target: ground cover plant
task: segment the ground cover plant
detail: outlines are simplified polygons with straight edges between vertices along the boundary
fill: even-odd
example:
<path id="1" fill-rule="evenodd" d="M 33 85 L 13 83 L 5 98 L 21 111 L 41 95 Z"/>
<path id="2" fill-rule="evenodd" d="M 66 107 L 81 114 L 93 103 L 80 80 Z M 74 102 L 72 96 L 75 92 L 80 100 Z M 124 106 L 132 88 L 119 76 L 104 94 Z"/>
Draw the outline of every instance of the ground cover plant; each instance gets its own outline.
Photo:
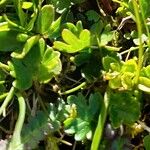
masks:
<path id="1" fill-rule="evenodd" d="M 140 150 L 150 150 L 150 82 L 150 12 L 149 8 L 150 4 L 149 0 L 44 0 L 0 0 L 0 104 L 0 150 L 56 150 L 60 149 L 75 150 Z"/>

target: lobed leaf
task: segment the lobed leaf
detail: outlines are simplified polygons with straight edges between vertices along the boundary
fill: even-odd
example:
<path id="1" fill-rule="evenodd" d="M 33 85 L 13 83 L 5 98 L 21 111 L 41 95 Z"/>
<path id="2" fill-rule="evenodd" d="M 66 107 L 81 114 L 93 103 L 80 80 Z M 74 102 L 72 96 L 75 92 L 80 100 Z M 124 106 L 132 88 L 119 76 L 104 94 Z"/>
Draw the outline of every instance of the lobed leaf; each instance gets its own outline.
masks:
<path id="1" fill-rule="evenodd" d="M 110 98 L 109 113 L 112 124 L 115 128 L 118 128 L 121 124 L 125 124 L 129 125 L 132 124 L 139 119 L 140 113 L 140 104 L 138 100 L 135 96 L 133 96 L 131 92 L 123 92 L 119 93 L 111 93 Z"/>
<path id="2" fill-rule="evenodd" d="M 37 81 L 41 83 L 46 83 L 50 80 L 56 75 L 60 73 L 61 69 L 61 62 L 59 58 L 60 57 L 60 53 L 58 52 L 56 52 L 51 48 L 46 47 L 45 42 L 43 39 L 40 39 L 37 44 L 34 45 L 24 58 L 20 60 L 21 59 L 12 58 L 12 61 L 8 63 L 9 66 L 11 70 L 10 73 L 15 79 L 15 80 L 13 83 L 14 86 L 19 89 L 23 90 L 27 89 L 31 87 L 33 81 Z"/>
<path id="3" fill-rule="evenodd" d="M 81 31 L 80 35 L 78 36 L 80 37 L 78 37 L 73 33 L 69 30 L 68 29 L 64 29 L 62 32 L 62 37 L 63 39 L 66 43 L 58 41 L 56 41 L 55 40 L 54 45 L 53 47 L 61 51 L 69 53 L 75 53 L 80 51 L 84 49 L 89 47 L 90 45 L 90 32 L 87 30 L 86 29 Z"/>
<path id="4" fill-rule="evenodd" d="M 40 140 L 41 140 L 45 137 L 45 133 L 49 131 L 48 130 L 51 128 L 48 125 L 48 121 L 49 119 L 46 114 L 40 111 L 41 112 L 38 112 L 36 116 L 30 119 L 29 123 L 25 125 L 24 126 L 22 132 L 22 143 L 26 145 L 24 146 L 27 148 L 33 149 L 36 148 Z"/>
<path id="5" fill-rule="evenodd" d="M 13 57 L 19 59 L 23 59 L 34 45 L 39 41 L 40 37 L 40 35 L 37 35 L 30 37 L 26 42 L 23 49 L 21 54 L 17 53 L 18 52 L 14 52 L 10 55 Z"/>
<path id="6" fill-rule="evenodd" d="M 92 134 L 91 134 L 93 129 L 92 128 L 91 124 L 93 123 L 94 117 L 98 112 L 100 108 L 100 104 L 102 99 L 102 96 L 98 93 L 91 94 L 89 99 L 89 103 L 87 105 L 86 98 L 80 93 L 76 96 L 72 95 L 67 98 L 67 101 L 70 106 L 70 116 L 64 121 L 65 131 L 66 133 L 71 134 L 75 134 L 75 140 L 80 141 L 86 138 L 86 137 L 91 138 Z M 75 112 L 74 113 L 74 114 L 71 113 Z"/>

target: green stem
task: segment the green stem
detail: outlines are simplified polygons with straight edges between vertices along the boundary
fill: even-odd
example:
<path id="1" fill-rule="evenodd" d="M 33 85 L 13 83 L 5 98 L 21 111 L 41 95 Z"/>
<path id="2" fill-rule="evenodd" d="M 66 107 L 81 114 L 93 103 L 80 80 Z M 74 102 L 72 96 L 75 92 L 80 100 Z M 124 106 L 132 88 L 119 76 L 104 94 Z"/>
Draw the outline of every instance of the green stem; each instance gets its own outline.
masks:
<path id="1" fill-rule="evenodd" d="M 99 0 L 96 0 L 97 5 L 101 14 L 104 16 L 106 16 L 105 12 L 103 11 L 100 5 L 100 4 Z"/>
<path id="2" fill-rule="evenodd" d="M 59 94 L 63 95 L 66 95 L 74 92 L 86 86 L 86 84 L 88 83 L 84 82 L 82 83 L 78 86 L 69 90 L 66 91 L 62 93 Z"/>
<path id="3" fill-rule="evenodd" d="M 23 150 L 23 145 L 21 141 L 21 132 L 25 118 L 26 106 L 25 101 L 21 94 L 19 93 L 16 94 L 18 98 L 19 108 L 19 114 L 15 127 L 13 135 L 10 143 L 9 146 L 8 150 Z"/>
<path id="4" fill-rule="evenodd" d="M 144 11 L 141 3 L 141 0 L 139 0 L 139 4 L 141 12 L 142 18 L 142 20 L 144 24 L 147 34 L 148 37 L 149 38 L 147 39 L 150 39 L 150 34 L 149 29 L 146 23 L 146 19 L 144 15 Z M 147 44 L 148 42 L 148 46 L 150 49 L 150 40 L 149 40 L 148 41 Z"/>
<path id="5" fill-rule="evenodd" d="M 12 131 L 10 131 L 1 126 L 0 125 L 0 130 L 1 130 L 7 134 L 12 134 Z"/>
<path id="6" fill-rule="evenodd" d="M 5 110 L 8 104 L 14 95 L 15 90 L 16 89 L 12 86 L 8 94 L 0 108 L 0 116 L 4 111 L 5 113 Z"/>
<path id="7" fill-rule="evenodd" d="M 8 0 L 1 0 L 0 2 L 0 6 L 3 6 L 6 2 Z"/>
<path id="8" fill-rule="evenodd" d="M 105 123 L 107 115 L 107 111 L 109 103 L 109 90 L 107 90 L 104 96 L 104 101 L 102 106 L 101 107 L 100 115 L 99 116 L 98 122 L 93 138 L 91 148 L 91 150 L 98 150 L 99 146 L 100 143 L 102 138 L 103 130 Z"/>
<path id="9" fill-rule="evenodd" d="M 131 47 L 130 49 L 125 50 L 122 52 L 120 52 L 120 55 L 123 55 L 132 51 L 138 50 L 139 48 L 139 46 L 135 47 Z M 149 47 L 147 45 L 143 45 L 144 49 L 145 48 Z"/>
<path id="10" fill-rule="evenodd" d="M 26 31 L 24 30 L 26 29 L 21 26 L 15 23 L 8 19 L 7 15 L 5 14 L 3 15 L 4 19 L 8 22 L 8 24 L 12 25 L 12 26 L 17 28 L 21 30 L 22 31 Z"/>
<path id="11" fill-rule="evenodd" d="M 135 18 L 138 32 L 139 41 L 140 45 L 139 43 L 139 49 L 138 54 L 139 52 L 138 56 L 139 54 L 138 59 L 138 69 L 137 74 L 136 83 L 138 83 L 139 75 L 140 75 L 140 71 L 142 66 L 143 60 L 143 51 L 142 36 L 142 28 L 141 23 L 142 25 L 140 18 L 139 10 L 138 5 L 136 1 L 136 0 L 131 1 L 133 2 L 133 5 L 135 14 Z"/>
<path id="12" fill-rule="evenodd" d="M 10 70 L 9 66 L 0 62 L 0 68 L 4 69 L 8 71 Z"/>
<path id="13" fill-rule="evenodd" d="M 6 82 L 4 81 L 0 81 L 0 85 L 4 84 Z"/>
<path id="14" fill-rule="evenodd" d="M 4 100 L 3 99 L 8 95 L 8 92 L 1 94 L 0 97 L 0 102 Z"/>
<path id="15" fill-rule="evenodd" d="M 122 48 L 120 47 L 114 47 L 105 45 L 100 47 L 105 48 L 110 51 L 118 51 Z"/>
<path id="16" fill-rule="evenodd" d="M 114 0 L 112 1 L 120 4 L 120 5 L 125 7 L 128 8 L 129 7 L 128 4 L 119 0 Z"/>

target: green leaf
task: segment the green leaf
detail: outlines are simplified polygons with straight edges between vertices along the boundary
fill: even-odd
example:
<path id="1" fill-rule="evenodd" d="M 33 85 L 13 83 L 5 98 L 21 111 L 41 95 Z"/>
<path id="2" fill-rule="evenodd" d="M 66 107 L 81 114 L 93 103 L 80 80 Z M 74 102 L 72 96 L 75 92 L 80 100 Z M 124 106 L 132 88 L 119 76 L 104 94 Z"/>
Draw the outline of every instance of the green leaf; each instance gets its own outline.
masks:
<path id="1" fill-rule="evenodd" d="M 83 65 L 84 63 L 88 63 L 89 59 L 91 58 L 91 54 L 86 52 L 83 52 L 75 56 L 74 61 L 77 66 Z"/>
<path id="2" fill-rule="evenodd" d="M 63 27 L 65 29 L 67 29 L 73 33 L 73 34 L 78 35 L 79 35 L 78 32 L 78 30 L 76 26 L 75 25 L 75 24 L 68 22 L 64 24 Z M 79 33 L 80 33 L 80 32 L 79 31 Z"/>
<path id="3" fill-rule="evenodd" d="M 110 42 L 113 38 L 113 31 L 111 31 L 111 27 L 109 23 L 108 25 L 105 26 L 104 30 L 100 36 L 100 45 L 104 46 L 108 44 L 108 42 Z"/>
<path id="4" fill-rule="evenodd" d="M 122 86 L 121 81 L 121 75 L 118 75 L 114 77 L 110 80 L 109 81 L 109 87 L 113 89 L 118 89 Z"/>
<path id="5" fill-rule="evenodd" d="M 32 149 L 36 148 L 40 140 L 41 140 L 45 137 L 45 133 L 49 131 L 47 130 L 51 130 L 50 129 L 48 125 L 48 122 L 49 118 L 46 114 L 40 111 L 41 112 L 38 112 L 36 116 L 31 118 L 30 119 L 29 123 L 25 125 L 24 126 L 22 132 L 22 143 L 26 144 L 25 145 L 25 147 L 30 147 Z"/>
<path id="6" fill-rule="evenodd" d="M 101 94 L 97 92 L 95 93 L 90 95 L 89 100 L 89 109 L 88 107 L 89 111 L 89 115 L 92 116 L 89 118 L 92 118 L 98 111 L 100 107 L 101 105 L 102 107 L 102 102 L 103 98 Z"/>
<path id="7" fill-rule="evenodd" d="M 95 11 L 94 10 L 90 10 L 86 12 L 86 16 L 87 16 L 89 21 L 93 21 L 96 22 L 100 19 L 100 15 Z"/>
<path id="8" fill-rule="evenodd" d="M 149 93 L 150 93 L 150 65 L 146 66 L 148 67 L 143 67 L 140 73 L 139 81 L 138 88 L 143 91 Z"/>
<path id="9" fill-rule="evenodd" d="M 71 1 L 69 0 L 62 0 L 64 1 L 60 0 L 52 0 L 51 2 L 54 6 L 56 8 L 56 12 L 60 13 L 61 14 L 68 8 L 71 6 Z"/>
<path id="10" fill-rule="evenodd" d="M 126 72 L 121 76 L 121 81 L 122 85 L 125 90 L 131 90 L 134 85 L 135 81 L 134 83 L 135 76 L 134 73 Z"/>
<path id="11" fill-rule="evenodd" d="M 85 29 L 82 31 L 81 32 L 79 36 L 79 38 L 82 42 L 83 46 L 84 47 L 90 46 L 90 32 L 86 29 Z"/>
<path id="12" fill-rule="evenodd" d="M 89 60 L 84 64 L 83 63 L 83 67 L 81 69 L 82 74 L 84 78 L 85 78 L 89 81 L 93 81 L 100 76 L 101 72 L 100 69 L 101 71 L 101 62 L 100 57 L 98 53 L 92 53 Z"/>
<path id="13" fill-rule="evenodd" d="M 37 75 L 35 71 L 35 77 L 36 75 L 38 79 L 37 80 L 41 83 L 46 83 L 51 80 L 54 76 L 60 73 L 62 66 L 61 67 L 61 62 L 59 58 L 60 57 L 60 53 L 55 51 L 53 51 L 53 49 L 49 47 L 48 47 L 45 52 L 42 60 L 40 65 L 39 66 L 39 74 Z"/>
<path id="14" fill-rule="evenodd" d="M 37 18 L 38 13 L 37 9 L 35 9 L 33 14 L 32 14 L 29 22 L 26 26 L 26 30 L 29 31 L 30 31 L 34 28 L 35 22 Z"/>
<path id="15" fill-rule="evenodd" d="M 16 88 L 24 90 L 25 89 L 27 89 L 31 87 L 33 81 L 37 81 L 41 83 L 46 83 L 50 80 L 56 75 L 60 73 L 61 69 L 61 62 L 59 58 L 60 54 L 59 52 L 55 52 L 52 48 L 46 47 L 45 42 L 43 39 L 40 39 L 37 44 L 34 45 L 28 53 L 23 59 L 20 59 L 12 58 L 12 61 L 8 63 L 9 66 L 11 70 L 10 73 L 16 79 L 13 83 L 13 84 Z"/>
<path id="16" fill-rule="evenodd" d="M 150 1 L 148 0 L 140 0 L 141 2 L 140 1 L 142 9 L 145 19 L 149 17 L 150 17 L 150 11 L 149 7 L 150 5 Z"/>
<path id="17" fill-rule="evenodd" d="M 23 10 L 24 9 L 28 9 L 32 7 L 33 5 L 33 3 L 31 2 L 23 2 L 22 5 Z"/>
<path id="18" fill-rule="evenodd" d="M 131 60 L 126 61 L 123 65 L 121 69 L 121 71 L 122 73 L 127 72 L 131 72 L 136 74 L 138 67 L 138 66 L 135 60 L 133 59 L 129 59 Z"/>
<path id="19" fill-rule="evenodd" d="M 31 37 L 26 41 L 26 42 L 23 49 L 21 54 L 17 53 L 18 52 L 14 52 L 10 55 L 15 58 L 20 59 L 24 58 L 33 46 L 39 41 L 40 37 L 40 35 L 36 35 Z"/>
<path id="20" fill-rule="evenodd" d="M 104 57 L 103 57 L 102 61 L 104 69 L 107 71 L 109 71 L 111 69 L 114 71 L 120 71 L 121 67 L 121 63 L 120 65 L 119 61 L 112 57 L 108 56 Z M 116 65 L 115 66 L 115 70 L 113 67 L 112 69 L 112 64 Z"/>
<path id="21" fill-rule="evenodd" d="M 144 147 L 147 149 L 145 150 L 150 150 L 150 135 L 148 135 L 144 137 Z"/>
<path id="22" fill-rule="evenodd" d="M 38 16 L 37 23 L 37 32 L 38 32 L 42 34 L 46 34 L 44 33 L 48 32 L 49 29 L 54 19 L 54 7 L 51 5 L 44 5 L 40 11 Z"/>
<path id="23" fill-rule="evenodd" d="M 18 16 L 20 21 L 21 26 L 25 27 L 24 26 L 26 25 L 26 21 L 28 20 L 26 20 L 27 18 L 26 12 L 25 14 L 22 8 L 23 2 L 24 1 L 17 0 L 13 0 L 17 13 Z"/>
<path id="24" fill-rule="evenodd" d="M 146 77 L 139 77 L 139 84 L 146 85 L 144 86 L 150 87 L 150 79 Z"/>
<path id="25" fill-rule="evenodd" d="M 11 75 L 15 78 L 17 79 L 13 82 L 13 86 L 19 89 L 27 89 L 31 87 L 32 85 L 32 70 L 25 66 L 22 61 L 16 60 L 17 59 L 12 59 L 12 61 L 10 62 L 8 62 L 8 64 L 10 68 L 11 69 L 10 74 Z"/>
<path id="26" fill-rule="evenodd" d="M 90 81 L 92 81 L 96 79 L 96 78 L 100 76 L 101 72 L 100 73 L 101 67 L 101 62 L 100 53 L 96 51 L 89 52 L 92 50 L 90 49 L 85 49 L 85 51 L 80 53 L 77 55 L 75 57 L 74 61 L 76 65 L 81 67 L 81 72 L 83 77 Z"/>
<path id="27" fill-rule="evenodd" d="M 138 100 L 135 96 L 133 96 L 131 92 L 123 92 L 119 93 L 111 93 L 110 98 L 109 113 L 112 124 L 115 128 L 117 128 L 122 124 L 128 124 L 126 125 L 132 124 L 139 119 L 140 113 L 140 104 Z"/>
<path id="28" fill-rule="evenodd" d="M 93 24 L 90 29 L 91 32 L 96 35 L 100 35 L 104 27 L 104 22 L 103 24 L 102 20 L 99 20 L 99 21 Z M 94 40 L 94 42 L 95 42 L 95 41 Z"/>
<path id="29" fill-rule="evenodd" d="M 121 150 L 126 149 L 127 145 L 130 145 L 130 143 L 128 139 L 124 137 L 116 137 L 118 138 L 114 140 L 112 144 L 112 150 Z M 127 149 L 128 149 L 128 148 L 127 147 Z"/>
<path id="30" fill-rule="evenodd" d="M 11 51 L 15 51 L 13 50 L 18 49 L 22 47 L 22 43 L 18 42 L 17 38 L 18 32 L 19 31 L 12 30 L 10 29 L 7 22 L 3 22 L 1 23 L 0 24 L 0 44 L 1 42 L 0 47 L 0 51 L 5 51 L 3 52 Z M 9 45 L 8 43 L 9 40 Z"/>
<path id="31" fill-rule="evenodd" d="M 142 76 L 149 78 L 150 78 L 150 65 L 147 66 L 142 68 L 140 75 L 141 73 L 141 77 Z"/>
<path id="32" fill-rule="evenodd" d="M 69 30 L 68 29 L 64 29 L 62 32 L 62 36 L 63 40 L 67 43 L 59 42 L 61 41 L 56 41 L 55 40 L 54 45 L 53 47 L 61 51 L 69 53 L 75 53 L 80 51 L 90 46 L 90 32 L 87 30 L 86 29 L 82 30 L 79 36 L 80 37 L 78 37 Z"/>
<path id="33" fill-rule="evenodd" d="M 60 29 L 61 31 L 60 27 L 62 23 L 62 18 L 64 17 L 60 16 L 57 20 L 53 21 L 48 31 L 48 35 L 50 39 L 52 38 L 56 38 L 60 36 L 61 34 L 60 33 Z"/>
<path id="34" fill-rule="evenodd" d="M 81 21 L 78 21 L 76 24 L 76 25 L 72 23 L 68 22 L 63 25 L 64 30 L 65 29 L 68 29 L 70 31 L 78 37 L 83 30 L 83 26 Z"/>
<path id="35" fill-rule="evenodd" d="M 75 135 L 75 140 L 78 141 L 82 141 L 86 136 L 89 131 L 91 131 L 90 128 L 90 126 L 88 122 L 83 122 L 81 119 L 81 122 L 76 122 L 78 130 Z"/>
<path id="36" fill-rule="evenodd" d="M 79 21 L 76 23 L 76 27 L 78 31 L 79 34 L 83 29 L 83 26 L 81 21 Z"/>
<path id="37" fill-rule="evenodd" d="M 23 33 L 19 33 L 16 38 L 18 38 L 16 39 L 20 42 L 26 42 L 29 37 L 28 35 Z"/>
<path id="38" fill-rule="evenodd" d="M 76 96 L 72 95 L 67 98 L 67 101 L 70 106 L 70 109 L 67 111 L 71 114 L 70 115 L 64 122 L 65 130 L 66 133 L 71 134 L 75 134 L 75 140 L 80 141 L 86 138 L 86 137 L 90 138 L 92 138 L 88 136 L 92 131 L 93 130 L 91 125 L 95 119 L 94 118 L 98 113 L 100 108 L 100 104 L 102 99 L 102 96 L 98 93 L 91 94 L 89 98 L 89 104 L 87 101 L 85 97 L 80 93 Z M 90 135 L 92 135 L 91 133 Z"/>
<path id="39" fill-rule="evenodd" d="M 70 45 L 72 45 L 73 46 L 74 44 L 74 48 L 78 49 L 80 44 L 81 44 L 79 40 L 70 30 L 66 29 L 65 28 L 62 32 L 62 37 L 64 41 Z"/>
<path id="40" fill-rule="evenodd" d="M 50 104 L 48 108 L 49 115 L 50 121 L 51 119 L 51 124 L 53 128 L 51 129 L 54 131 L 58 131 L 60 129 L 61 125 L 61 124 L 69 115 L 68 111 L 67 109 L 68 105 L 66 105 L 64 101 L 61 99 L 58 101 L 58 105 L 56 106 L 55 104 L 51 103 Z"/>

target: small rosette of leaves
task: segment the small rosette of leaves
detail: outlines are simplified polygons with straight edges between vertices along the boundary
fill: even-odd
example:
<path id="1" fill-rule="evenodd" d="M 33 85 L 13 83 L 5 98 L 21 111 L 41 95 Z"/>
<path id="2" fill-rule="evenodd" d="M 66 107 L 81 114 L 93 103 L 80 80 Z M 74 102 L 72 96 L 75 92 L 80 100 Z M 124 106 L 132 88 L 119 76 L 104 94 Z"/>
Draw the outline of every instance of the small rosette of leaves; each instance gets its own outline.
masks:
<path id="1" fill-rule="evenodd" d="M 72 95 L 67 98 L 67 101 L 70 106 L 70 109 L 68 109 L 70 114 L 70 115 L 64 122 L 65 132 L 69 134 L 75 134 L 74 137 L 76 141 L 80 141 L 86 139 L 84 138 L 91 139 L 92 135 L 93 126 L 95 118 L 98 114 L 100 109 L 100 105 L 102 98 L 100 94 L 98 93 L 91 94 L 88 101 L 86 99 L 80 92 L 78 95 L 79 96 Z"/>
<path id="2" fill-rule="evenodd" d="M 108 56 L 107 56 L 103 58 L 103 66 L 105 70 L 103 76 L 105 80 L 109 80 L 109 84 L 110 88 L 114 89 L 127 90 L 132 90 L 134 86 L 136 81 L 137 69 L 138 68 L 136 60 L 132 59 L 125 61 L 127 62 L 122 62 L 112 57 Z"/>

